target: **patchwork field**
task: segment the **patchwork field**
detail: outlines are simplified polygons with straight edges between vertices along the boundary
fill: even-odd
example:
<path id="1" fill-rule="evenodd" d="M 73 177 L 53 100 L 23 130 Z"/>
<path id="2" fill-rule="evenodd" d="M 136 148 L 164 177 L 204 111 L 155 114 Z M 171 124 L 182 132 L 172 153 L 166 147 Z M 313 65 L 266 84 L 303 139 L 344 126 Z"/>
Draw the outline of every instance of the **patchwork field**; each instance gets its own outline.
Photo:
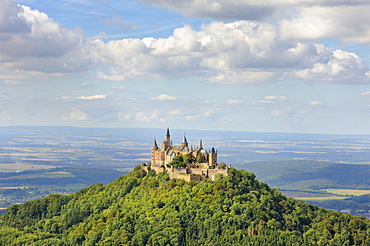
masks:
<path id="1" fill-rule="evenodd" d="M 30 174 L 13 176 L 8 177 L 4 178 L 0 178 L 0 180 L 4 180 L 19 179 L 23 179 L 42 178 L 49 178 L 51 179 L 67 177 L 74 177 L 76 176 L 72 174 L 69 172 L 61 171 L 58 171 L 54 172 L 46 172 Z"/>
<path id="2" fill-rule="evenodd" d="M 342 200 L 346 198 L 349 198 L 349 196 L 338 196 L 334 194 L 326 193 L 307 192 L 305 191 L 282 191 L 282 194 L 285 196 L 299 200 L 306 201 L 319 201 L 338 200 Z"/>
<path id="3" fill-rule="evenodd" d="M 12 163 L 6 164 L 0 163 L 0 172 L 4 172 L 11 173 L 16 172 L 22 170 L 33 170 L 48 169 L 53 168 L 53 166 L 47 165 L 30 164 L 18 162 L 19 163 L 10 164 Z"/>
<path id="4" fill-rule="evenodd" d="M 370 190 L 366 190 L 348 189 L 323 189 L 322 191 L 338 195 L 353 196 L 358 196 L 363 195 L 370 194 Z"/>

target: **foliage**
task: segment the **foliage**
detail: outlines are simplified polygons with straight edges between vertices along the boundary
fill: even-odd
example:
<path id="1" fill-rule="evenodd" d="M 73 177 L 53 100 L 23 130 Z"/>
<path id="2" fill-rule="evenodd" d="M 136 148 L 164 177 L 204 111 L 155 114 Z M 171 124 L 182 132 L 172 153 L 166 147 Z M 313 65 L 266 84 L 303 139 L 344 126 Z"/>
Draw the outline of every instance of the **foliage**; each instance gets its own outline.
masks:
<path id="1" fill-rule="evenodd" d="M 204 158 L 202 153 L 201 152 L 197 152 L 197 154 L 195 160 L 196 163 L 203 163 L 204 162 Z"/>
<path id="2" fill-rule="evenodd" d="M 186 167 L 186 163 L 187 164 L 189 160 L 189 156 L 178 154 L 180 155 L 175 156 L 172 160 L 168 165 L 169 166 L 174 166 L 176 168 L 182 168 Z"/>
<path id="3" fill-rule="evenodd" d="M 10 207 L 0 218 L 0 245 L 370 245 L 370 225 L 367 219 L 325 210 L 309 204 L 284 197 L 280 192 L 255 179 L 254 174 L 234 169 L 229 169 L 229 176 L 218 175 L 215 181 L 189 182 L 178 179 L 169 180 L 167 174 L 147 175 L 138 169 L 107 185 L 93 185 L 71 195 L 52 195 L 42 199 Z"/>

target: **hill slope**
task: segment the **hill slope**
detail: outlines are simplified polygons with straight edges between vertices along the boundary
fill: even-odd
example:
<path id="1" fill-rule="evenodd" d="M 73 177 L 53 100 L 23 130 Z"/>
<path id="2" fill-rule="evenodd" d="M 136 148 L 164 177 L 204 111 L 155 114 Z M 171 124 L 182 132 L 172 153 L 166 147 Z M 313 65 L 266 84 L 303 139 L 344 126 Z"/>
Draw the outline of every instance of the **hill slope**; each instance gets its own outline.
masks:
<path id="1" fill-rule="evenodd" d="M 257 181 L 252 173 L 231 169 L 228 177 L 219 176 L 214 182 L 206 181 L 195 183 L 188 183 L 182 180 L 168 180 L 167 174 L 143 173 L 140 168 L 105 186 L 95 184 L 73 195 L 51 195 L 43 199 L 12 206 L 0 218 L 0 245 L 174 245 L 346 245 L 370 245 L 370 222 L 364 218 L 346 215 L 330 211 L 285 197 L 277 190 L 270 188 L 264 183 Z"/>

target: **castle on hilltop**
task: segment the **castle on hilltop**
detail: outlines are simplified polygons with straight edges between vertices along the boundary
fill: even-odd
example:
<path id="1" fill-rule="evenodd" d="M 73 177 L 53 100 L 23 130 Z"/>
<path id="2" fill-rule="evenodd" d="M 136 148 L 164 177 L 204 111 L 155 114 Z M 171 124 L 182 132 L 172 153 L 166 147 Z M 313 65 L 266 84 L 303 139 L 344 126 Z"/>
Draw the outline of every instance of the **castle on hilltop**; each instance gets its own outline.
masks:
<path id="1" fill-rule="evenodd" d="M 142 166 L 144 170 L 148 171 L 149 167 L 157 173 L 167 171 L 171 179 L 174 178 L 180 178 L 189 181 L 200 181 L 205 179 L 209 179 L 213 180 L 217 174 L 221 174 L 227 176 L 230 166 L 220 165 L 217 162 L 217 152 L 213 147 L 210 151 L 206 151 L 203 147 L 202 140 L 200 140 L 199 146 L 189 146 L 185 134 L 181 144 L 178 147 L 172 144 L 169 128 L 167 128 L 167 132 L 165 138 L 160 147 L 158 145 L 156 139 L 154 139 L 154 143 L 151 149 L 151 161 L 150 166 L 144 165 Z"/>

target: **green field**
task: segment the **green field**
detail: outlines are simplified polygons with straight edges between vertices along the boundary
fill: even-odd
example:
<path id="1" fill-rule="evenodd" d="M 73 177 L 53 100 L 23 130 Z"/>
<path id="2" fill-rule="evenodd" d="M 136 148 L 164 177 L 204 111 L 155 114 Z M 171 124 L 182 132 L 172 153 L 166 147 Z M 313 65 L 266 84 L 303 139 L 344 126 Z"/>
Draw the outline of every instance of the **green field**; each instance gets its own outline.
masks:
<path id="1" fill-rule="evenodd" d="M 370 194 L 370 190 L 366 190 L 350 189 L 322 189 L 322 191 L 327 192 L 332 194 L 348 196 L 358 196 L 363 195 Z"/>
<path id="2" fill-rule="evenodd" d="M 71 177 L 75 177 L 75 175 L 71 174 L 71 172 L 60 171 L 57 171 L 53 172 L 46 172 L 31 174 L 22 175 L 12 176 L 4 178 L 0 178 L 0 180 L 20 179 L 24 179 L 41 178 L 52 178 L 50 179 L 56 178 Z"/>
<path id="3" fill-rule="evenodd" d="M 299 200 L 306 201 L 318 201 L 337 200 L 342 200 L 349 197 L 343 196 L 338 196 L 334 194 L 326 193 L 309 192 L 303 191 L 282 191 L 282 194 L 285 196 Z"/>

